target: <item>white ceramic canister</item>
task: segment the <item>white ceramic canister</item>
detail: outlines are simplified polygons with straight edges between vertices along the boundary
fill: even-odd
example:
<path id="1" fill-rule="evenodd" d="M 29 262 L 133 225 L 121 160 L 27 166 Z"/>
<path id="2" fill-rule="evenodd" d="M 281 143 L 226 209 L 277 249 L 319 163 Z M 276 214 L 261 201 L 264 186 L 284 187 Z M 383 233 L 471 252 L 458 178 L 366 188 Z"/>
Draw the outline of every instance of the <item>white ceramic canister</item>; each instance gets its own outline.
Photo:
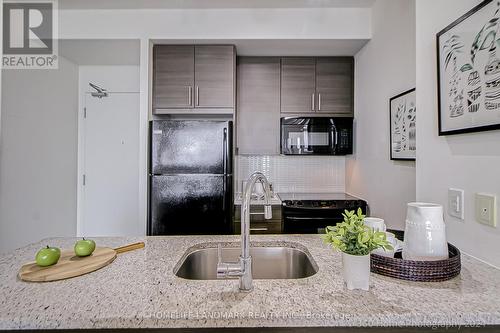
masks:
<path id="1" fill-rule="evenodd" d="M 402 255 L 404 260 L 414 260 L 427 261 L 447 259 L 449 257 L 445 229 L 445 225 L 443 217 L 443 208 L 441 205 L 429 203 L 414 202 L 408 204 L 403 249 Z"/>

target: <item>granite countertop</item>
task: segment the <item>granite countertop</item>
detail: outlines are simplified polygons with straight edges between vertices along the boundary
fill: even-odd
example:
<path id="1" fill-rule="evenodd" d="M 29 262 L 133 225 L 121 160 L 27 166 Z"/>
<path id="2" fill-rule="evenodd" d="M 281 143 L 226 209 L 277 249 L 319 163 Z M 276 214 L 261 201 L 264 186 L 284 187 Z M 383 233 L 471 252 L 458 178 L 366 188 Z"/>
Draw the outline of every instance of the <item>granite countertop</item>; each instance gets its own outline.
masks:
<path id="1" fill-rule="evenodd" d="M 98 245 L 116 247 L 138 241 L 145 241 L 147 247 L 136 251 L 120 254 L 112 264 L 97 271 L 77 278 L 47 283 L 28 283 L 18 280 L 17 273 L 22 263 L 32 260 L 37 250 L 46 244 L 70 249 L 76 239 L 58 238 L 43 241 L 0 256 L 0 329 L 106 328 L 223 327 L 386 326 L 469 325 L 500 325 L 500 271 L 465 255 L 461 258 L 463 266 L 461 275 L 447 282 L 429 283 L 406 282 L 372 274 L 370 291 L 347 291 L 342 280 L 340 254 L 334 252 L 315 235 L 257 235 L 251 237 L 252 242 L 268 246 L 278 243 L 307 248 L 319 268 L 318 273 L 308 278 L 296 280 L 254 280 L 254 290 L 249 293 L 237 292 L 238 280 L 218 280 L 198 281 L 179 278 L 173 274 L 173 269 L 188 249 L 200 243 L 237 242 L 240 236 L 187 236 L 132 238 L 96 238 Z"/>

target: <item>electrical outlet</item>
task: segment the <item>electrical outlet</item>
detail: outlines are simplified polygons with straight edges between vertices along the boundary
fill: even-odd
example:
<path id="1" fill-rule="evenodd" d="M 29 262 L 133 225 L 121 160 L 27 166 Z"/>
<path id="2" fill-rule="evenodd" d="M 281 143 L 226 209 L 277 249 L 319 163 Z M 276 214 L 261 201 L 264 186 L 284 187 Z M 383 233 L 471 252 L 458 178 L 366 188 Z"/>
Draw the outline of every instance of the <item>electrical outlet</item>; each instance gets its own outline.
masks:
<path id="1" fill-rule="evenodd" d="M 475 198 L 475 210 L 476 220 L 480 223 L 488 225 L 496 228 L 496 197 L 493 195 L 481 193 L 476 193 Z"/>
<path id="2" fill-rule="evenodd" d="M 451 188 L 448 191 L 448 214 L 459 219 L 464 220 L 464 190 Z"/>

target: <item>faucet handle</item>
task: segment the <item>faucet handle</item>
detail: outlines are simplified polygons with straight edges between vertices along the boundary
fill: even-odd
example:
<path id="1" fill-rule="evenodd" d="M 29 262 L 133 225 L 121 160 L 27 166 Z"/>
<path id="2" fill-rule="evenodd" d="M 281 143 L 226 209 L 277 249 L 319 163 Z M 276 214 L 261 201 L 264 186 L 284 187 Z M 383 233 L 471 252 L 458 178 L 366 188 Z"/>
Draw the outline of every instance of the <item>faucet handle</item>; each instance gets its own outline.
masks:
<path id="1" fill-rule="evenodd" d="M 216 269 L 216 275 L 218 279 L 221 279 L 231 277 L 238 277 L 243 274 L 242 265 L 240 261 L 236 262 L 222 262 L 222 248 L 220 242 L 217 247 L 218 257 L 218 261 Z"/>
<path id="2" fill-rule="evenodd" d="M 267 219 L 272 219 L 272 206 L 270 205 L 264 205 L 264 218 Z"/>

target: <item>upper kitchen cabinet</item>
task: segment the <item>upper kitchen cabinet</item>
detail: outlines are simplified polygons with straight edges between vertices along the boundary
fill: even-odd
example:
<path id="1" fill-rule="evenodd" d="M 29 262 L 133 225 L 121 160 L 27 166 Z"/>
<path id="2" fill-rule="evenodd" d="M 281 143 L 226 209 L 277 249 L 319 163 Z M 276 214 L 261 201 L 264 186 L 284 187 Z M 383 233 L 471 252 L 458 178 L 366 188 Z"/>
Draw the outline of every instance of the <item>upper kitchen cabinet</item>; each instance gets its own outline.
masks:
<path id="1" fill-rule="evenodd" d="M 279 154 L 280 150 L 279 144 L 280 134 L 280 58 L 268 57 L 238 57 L 237 74 L 237 94 L 238 98 L 237 131 L 237 145 L 239 154 L 264 154 L 268 155 Z"/>
<path id="2" fill-rule="evenodd" d="M 221 45 L 155 45 L 153 55 L 153 114 L 174 114 L 179 113 L 184 114 L 193 113 L 230 114 L 234 112 L 235 100 L 235 46 Z"/>
<path id="3" fill-rule="evenodd" d="M 235 87 L 234 82 L 235 60 L 234 46 L 195 46 L 195 68 L 196 102 L 196 107 L 221 108 L 234 108 Z"/>
<path id="4" fill-rule="evenodd" d="M 281 113 L 307 113 L 315 111 L 315 58 L 282 58 L 281 63 Z"/>
<path id="5" fill-rule="evenodd" d="M 354 88 L 353 83 L 354 65 L 353 58 L 347 57 L 337 57 L 335 58 L 318 58 L 316 62 L 316 83 L 317 105 L 316 112 L 353 116 L 353 101 L 354 97 L 353 92 Z"/>
<path id="6" fill-rule="evenodd" d="M 167 45 L 158 45 L 154 47 L 154 52 L 153 70 L 154 74 L 153 81 L 153 108 L 189 108 L 193 106 L 192 95 L 195 83 L 194 46 L 188 45 L 173 46 Z"/>
<path id="7" fill-rule="evenodd" d="M 352 57 L 319 57 L 317 58 L 282 58 L 281 63 L 281 113 L 298 115 L 305 114 L 309 115 L 316 114 L 326 114 L 334 116 L 353 116 L 354 64 Z"/>

